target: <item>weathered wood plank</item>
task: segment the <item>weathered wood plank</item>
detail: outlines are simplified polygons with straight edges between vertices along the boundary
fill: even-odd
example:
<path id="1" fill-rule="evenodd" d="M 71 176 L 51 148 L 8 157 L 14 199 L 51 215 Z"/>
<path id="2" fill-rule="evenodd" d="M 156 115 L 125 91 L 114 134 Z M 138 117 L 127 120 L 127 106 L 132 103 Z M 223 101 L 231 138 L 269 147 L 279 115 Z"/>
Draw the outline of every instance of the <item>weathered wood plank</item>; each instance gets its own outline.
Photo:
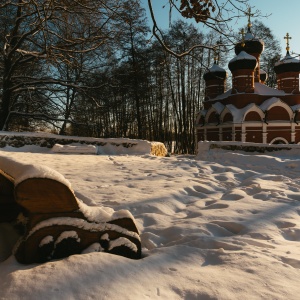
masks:
<path id="1" fill-rule="evenodd" d="M 23 181 L 15 186 L 15 201 L 31 213 L 44 213 L 67 212 L 71 212 L 75 211 L 79 209 L 74 193 L 66 186 L 63 183 L 55 181 L 56 180 L 45 178 L 30 178 Z"/>

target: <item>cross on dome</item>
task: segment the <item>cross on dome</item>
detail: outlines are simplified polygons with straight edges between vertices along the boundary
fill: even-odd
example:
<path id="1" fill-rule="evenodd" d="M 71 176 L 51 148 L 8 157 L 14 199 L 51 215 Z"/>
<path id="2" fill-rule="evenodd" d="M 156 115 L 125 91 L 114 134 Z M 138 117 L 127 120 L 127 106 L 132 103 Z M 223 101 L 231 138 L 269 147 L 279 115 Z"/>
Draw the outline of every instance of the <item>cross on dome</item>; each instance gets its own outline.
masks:
<path id="1" fill-rule="evenodd" d="M 285 40 L 286 38 L 286 42 L 287 46 L 286 49 L 289 53 L 290 48 L 289 45 L 289 40 L 293 38 L 291 37 L 290 36 L 288 32 L 284 38 Z"/>
<path id="2" fill-rule="evenodd" d="M 213 51 L 214 49 L 214 63 L 217 64 L 218 64 L 219 58 L 219 51 L 217 47 L 218 46 L 214 46 Z"/>
<path id="3" fill-rule="evenodd" d="M 242 28 L 240 32 L 238 33 L 242 35 L 242 41 L 241 46 L 244 47 L 245 45 L 245 32 L 243 28 Z"/>
<path id="4" fill-rule="evenodd" d="M 218 64 L 220 59 L 220 47 L 222 43 L 221 36 L 220 39 L 219 39 L 214 47 L 214 59 L 216 64 Z"/>
<path id="5" fill-rule="evenodd" d="M 245 15 L 248 16 L 248 27 L 249 31 L 251 26 L 252 27 L 251 21 L 251 17 L 255 16 L 253 15 L 255 14 L 251 13 L 251 7 L 249 7 L 247 12 L 245 12 Z"/>

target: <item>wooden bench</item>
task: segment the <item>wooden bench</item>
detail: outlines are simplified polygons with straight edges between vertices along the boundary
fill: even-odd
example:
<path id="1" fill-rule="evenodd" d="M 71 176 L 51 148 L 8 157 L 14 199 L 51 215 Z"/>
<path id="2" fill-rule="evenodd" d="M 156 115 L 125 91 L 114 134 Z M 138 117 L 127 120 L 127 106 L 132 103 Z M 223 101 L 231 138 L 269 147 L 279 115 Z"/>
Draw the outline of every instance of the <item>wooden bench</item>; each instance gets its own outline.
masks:
<path id="1" fill-rule="evenodd" d="M 139 234 L 132 215 L 126 210 L 118 211 L 110 215 L 100 207 L 89 207 L 76 197 L 70 183 L 61 174 L 50 168 L 38 165 L 29 165 L 0 155 L 0 223 L 5 222 L 13 223 L 15 227 L 20 233 L 21 237 L 14 248 L 14 255 L 19 263 L 39 263 L 80 253 L 90 246 L 96 251 L 102 251 L 127 257 L 137 259 L 141 257 L 141 244 Z"/>

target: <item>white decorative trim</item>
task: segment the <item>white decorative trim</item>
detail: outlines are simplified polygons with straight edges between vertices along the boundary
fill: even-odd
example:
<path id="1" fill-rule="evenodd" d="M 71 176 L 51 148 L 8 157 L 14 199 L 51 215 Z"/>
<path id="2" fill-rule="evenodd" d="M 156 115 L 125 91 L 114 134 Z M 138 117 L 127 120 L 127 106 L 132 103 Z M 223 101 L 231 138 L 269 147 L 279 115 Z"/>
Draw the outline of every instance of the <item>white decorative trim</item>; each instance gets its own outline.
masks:
<path id="1" fill-rule="evenodd" d="M 267 137 L 268 133 L 267 132 L 263 132 L 262 135 L 263 139 L 263 143 L 266 144 L 267 142 Z"/>
<path id="2" fill-rule="evenodd" d="M 277 141 L 282 141 L 286 144 L 289 144 L 289 142 L 285 139 L 281 137 L 276 137 L 278 138 L 275 138 L 269 143 L 272 144 Z"/>
<path id="3" fill-rule="evenodd" d="M 289 105 L 284 102 L 280 99 L 275 97 L 273 97 L 264 101 L 260 106 L 260 108 L 264 111 L 272 109 L 272 108 L 277 106 L 281 107 L 286 110 L 289 115 L 290 119 L 290 121 L 293 117 L 293 111 Z"/>
<path id="4" fill-rule="evenodd" d="M 281 81 L 288 80 L 298 80 L 298 78 L 296 77 L 287 77 L 285 78 L 278 79 Z"/>
<path id="5" fill-rule="evenodd" d="M 252 78 L 255 76 L 251 74 L 252 75 L 248 74 L 250 75 L 237 75 L 233 77 L 236 78 Z"/>

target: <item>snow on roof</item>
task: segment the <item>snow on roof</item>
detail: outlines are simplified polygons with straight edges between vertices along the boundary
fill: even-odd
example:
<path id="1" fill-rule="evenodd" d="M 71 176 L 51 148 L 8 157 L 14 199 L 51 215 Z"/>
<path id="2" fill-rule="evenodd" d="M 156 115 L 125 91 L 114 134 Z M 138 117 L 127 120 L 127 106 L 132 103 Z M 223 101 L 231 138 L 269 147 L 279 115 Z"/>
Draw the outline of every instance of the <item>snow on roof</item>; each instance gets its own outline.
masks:
<path id="1" fill-rule="evenodd" d="M 300 104 L 296 104 L 298 105 L 291 106 L 291 109 L 294 111 L 292 112 L 299 111 L 300 111 Z"/>
<path id="2" fill-rule="evenodd" d="M 240 118 L 240 114 L 241 110 L 237 108 L 233 105 L 232 104 L 228 104 L 227 106 L 226 104 L 226 107 L 231 113 L 233 117 L 233 121 L 236 122 L 236 120 Z"/>
<path id="3" fill-rule="evenodd" d="M 280 98 L 273 97 L 271 98 L 270 98 L 264 101 L 260 106 L 260 108 L 264 111 L 268 110 L 270 107 L 271 106 L 275 103 L 282 100 L 278 99 Z"/>
<path id="4" fill-rule="evenodd" d="M 207 110 L 204 110 L 204 109 L 200 111 L 200 115 L 203 116 L 205 116 L 207 112 Z"/>
<path id="5" fill-rule="evenodd" d="M 254 85 L 254 92 L 255 94 L 271 96 L 284 96 L 286 93 L 284 91 L 272 88 L 265 85 L 261 83 L 255 82 Z M 221 100 L 225 99 L 231 95 L 232 89 L 229 89 L 224 93 L 215 97 L 215 98 L 206 101 L 212 101 Z"/>
<path id="6" fill-rule="evenodd" d="M 280 64 L 295 63 L 300 63 L 299 59 L 297 59 L 293 57 L 288 53 L 290 52 L 287 52 L 286 56 L 282 59 L 274 64 L 276 65 L 274 66 L 282 65 Z"/>
<path id="7" fill-rule="evenodd" d="M 226 107 L 231 113 L 233 117 L 233 122 L 236 123 L 241 123 L 243 121 L 245 113 L 251 108 L 256 105 L 253 103 L 248 104 L 248 105 L 241 109 L 236 108 L 234 105 L 230 104 L 226 105 Z"/>
<path id="8" fill-rule="evenodd" d="M 251 40 L 255 41 L 259 41 L 264 47 L 264 42 L 263 40 L 256 37 L 250 32 L 247 32 L 245 35 L 245 41 L 253 41 Z"/>
<path id="9" fill-rule="evenodd" d="M 225 93 L 224 93 L 220 95 L 219 95 L 216 97 L 212 99 L 206 101 L 211 101 L 220 100 L 224 99 L 230 96 L 232 91 L 232 89 L 227 90 Z"/>
<path id="10" fill-rule="evenodd" d="M 212 72 L 226 72 L 225 69 L 221 68 L 220 66 L 215 63 L 212 65 L 212 67 L 205 71 L 205 73 Z"/>
<path id="11" fill-rule="evenodd" d="M 221 114 L 222 110 L 223 112 L 224 106 L 222 103 L 218 102 L 217 102 L 213 104 L 212 103 L 212 107 L 216 109 L 214 110 L 216 110 L 218 114 Z"/>
<path id="12" fill-rule="evenodd" d="M 255 60 L 256 62 L 256 58 L 253 56 L 249 54 L 244 51 L 241 51 L 239 54 L 229 61 L 229 65 L 230 64 L 238 60 Z"/>
<path id="13" fill-rule="evenodd" d="M 281 90 L 279 90 L 272 88 L 260 83 L 256 82 L 255 81 L 254 93 L 262 95 L 278 96 L 282 96 L 285 95 L 285 92 Z"/>

